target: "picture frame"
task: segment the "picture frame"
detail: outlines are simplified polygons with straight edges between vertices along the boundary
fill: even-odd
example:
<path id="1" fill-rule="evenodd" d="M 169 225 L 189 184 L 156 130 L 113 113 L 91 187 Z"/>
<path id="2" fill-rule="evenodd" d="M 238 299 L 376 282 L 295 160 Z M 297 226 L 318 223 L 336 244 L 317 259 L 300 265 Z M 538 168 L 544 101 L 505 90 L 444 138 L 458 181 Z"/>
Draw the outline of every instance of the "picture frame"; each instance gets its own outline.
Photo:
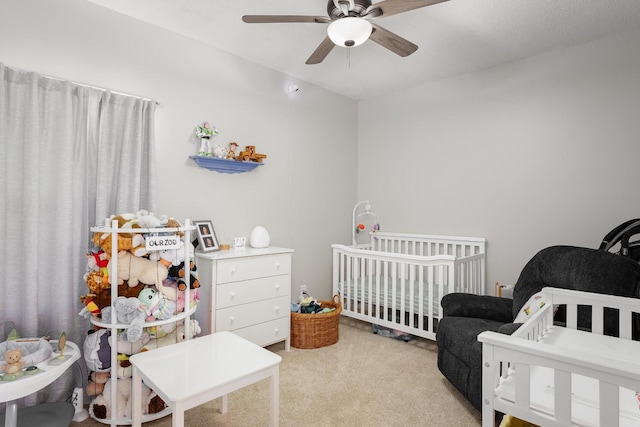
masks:
<path id="1" fill-rule="evenodd" d="M 215 233 L 211 220 L 197 220 L 192 223 L 196 226 L 196 231 L 199 245 L 198 246 L 198 250 L 202 252 L 208 252 L 219 251 L 220 249 L 219 243 Z"/>

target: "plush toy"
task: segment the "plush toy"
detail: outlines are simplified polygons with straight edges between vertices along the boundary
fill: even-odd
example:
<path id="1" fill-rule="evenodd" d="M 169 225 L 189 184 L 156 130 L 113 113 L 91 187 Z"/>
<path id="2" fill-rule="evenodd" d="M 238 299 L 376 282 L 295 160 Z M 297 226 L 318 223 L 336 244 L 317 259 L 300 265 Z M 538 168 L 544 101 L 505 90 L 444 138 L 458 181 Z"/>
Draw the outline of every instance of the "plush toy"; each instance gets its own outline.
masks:
<path id="1" fill-rule="evenodd" d="M 84 341 L 83 348 L 84 357 L 88 370 L 98 372 L 105 372 L 110 370 L 111 366 L 111 349 L 109 333 L 109 329 L 100 329 L 96 331 L 91 330 Z"/>
<path id="2" fill-rule="evenodd" d="M 168 270 L 166 266 L 160 262 L 134 256 L 130 252 L 122 251 L 118 254 L 117 283 L 122 285 L 127 279 L 129 286 L 136 286 L 140 282 L 144 283 L 148 285 L 153 285 L 171 300 L 175 301 L 177 296 L 175 292 L 163 291 L 162 281 L 168 277 Z M 110 270 L 109 277 L 112 284 L 114 283 L 114 277 Z"/>
<path id="3" fill-rule="evenodd" d="M 103 323 L 111 323 L 113 307 L 115 308 L 117 323 L 130 325 L 122 333 L 126 340 L 132 342 L 136 341 L 141 338 L 146 315 L 141 309 L 141 304 L 139 299 L 135 297 L 117 297 L 113 306 L 105 307 L 102 311 L 101 315 Z"/>
<path id="4" fill-rule="evenodd" d="M 22 360 L 22 349 L 15 349 L 7 350 L 5 354 L 6 365 L 2 365 L 1 370 L 10 375 L 20 373 L 25 364 Z"/>
<path id="5" fill-rule="evenodd" d="M 132 413 L 131 399 L 132 383 L 131 378 L 117 379 L 116 403 L 115 408 L 117 418 L 132 418 Z M 102 393 L 93 400 L 89 406 L 89 412 L 91 416 L 97 419 L 110 419 L 112 407 L 110 399 L 111 393 L 112 381 L 110 377 L 104 385 Z M 154 392 L 147 386 L 143 383 L 140 403 L 143 415 L 162 411 L 166 406 L 165 402 Z"/>
<path id="6" fill-rule="evenodd" d="M 185 261 L 183 245 L 177 249 L 172 249 L 160 251 L 158 255 L 162 263 L 168 267 L 168 275 L 177 281 L 179 290 L 185 290 L 187 286 L 185 278 Z M 194 260 L 193 261 L 195 250 L 193 244 L 190 244 L 188 250 L 190 258 L 190 269 L 191 273 L 189 279 L 189 288 L 192 289 L 198 288 L 200 285 L 198 278 L 194 273 L 197 269 Z"/>
<path id="7" fill-rule="evenodd" d="M 126 233 L 119 233 L 117 240 L 117 248 L 118 252 L 123 251 L 128 251 L 138 256 L 143 256 L 147 254 L 144 238 L 141 234 L 134 234 L 131 238 L 124 235 Z M 94 233 L 93 243 L 106 253 L 108 258 L 110 258 L 112 253 L 112 248 L 111 233 Z"/>
<path id="8" fill-rule="evenodd" d="M 85 275 L 85 280 L 90 293 L 97 294 L 104 289 L 110 289 L 110 285 L 107 281 L 106 284 L 103 280 L 103 276 L 101 271 L 92 271 Z"/>
<path id="9" fill-rule="evenodd" d="M 154 213 L 146 210 L 139 210 L 136 214 L 136 218 L 135 222 L 139 227 L 144 228 L 157 228 L 161 227 L 166 226 L 169 218 L 165 215 L 160 216 L 162 217 L 157 217 Z"/>
<path id="10" fill-rule="evenodd" d="M 189 290 L 179 291 L 176 303 L 177 303 L 177 307 L 176 311 L 179 313 L 183 312 L 185 308 L 185 293 L 188 291 L 190 300 L 189 303 L 189 308 L 194 306 L 200 301 L 200 296 L 199 289 L 189 289 Z"/>
<path id="11" fill-rule="evenodd" d="M 81 302 L 85 304 L 85 306 L 78 314 L 88 320 L 90 317 L 97 317 L 100 313 L 101 309 L 93 300 L 93 295 L 89 295 L 85 296 L 81 296 Z"/>
<path id="12" fill-rule="evenodd" d="M 103 391 L 105 384 L 110 377 L 110 372 L 90 372 L 89 378 L 86 390 L 88 397 L 94 397 L 100 395 Z"/>
<path id="13" fill-rule="evenodd" d="M 184 341 L 186 339 L 185 328 L 184 323 L 176 328 L 176 331 L 161 338 L 151 339 L 146 345 L 142 347 L 141 352 L 147 351 L 159 348 L 180 342 Z M 190 321 L 190 335 L 192 339 L 194 337 L 202 331 L 197 320 L 192 318 Z"/>
<path id="14" fill-rule="evenodd" d="M 108 287 L 102 287 L 96 291 L 85 295 L 80 296 L 80 302 L 86 306 L 91 301 L 97 305 L 98 310 L 100 310 L 110 305 L 111 305 L 111 289 L 109 284 Z M 134 287 L 130 287 L 126 281 L 119 285 L 118 286 L 118 296 L 131 297 L 137 297 L 142 289 L 146 286 L 144 283 L 138 283 L 138 285 Z M 84 317 L 88 318 L 89 316 L 85 315 Z"/>
<path id="15" fill-rule="evenodd" d="M 131 342 L 126 340 L 126 336 L 123 336 L 122 332 L 118 334 L 118 338 L 116 344 L 118 353 L 126 355 L 132 355 L 140 352 L 143 347 L 149 342 L 151 338 L 148 332 L 143 331 L 142 335 L 137 341 Z M 110 339 L 109 343 L 111 346 L 112 342 Z"/>
<path id="16" fill-rule="evenodd" d="M 138 297 L 140 301 L 141 307 L 144 311 L 149 321 L 160 320 L 165 320 L 171 318 L 176 311 L 176 302 L 168 299 L 162 294 L 149 287 L 145 287 L 140 293 Z"/>

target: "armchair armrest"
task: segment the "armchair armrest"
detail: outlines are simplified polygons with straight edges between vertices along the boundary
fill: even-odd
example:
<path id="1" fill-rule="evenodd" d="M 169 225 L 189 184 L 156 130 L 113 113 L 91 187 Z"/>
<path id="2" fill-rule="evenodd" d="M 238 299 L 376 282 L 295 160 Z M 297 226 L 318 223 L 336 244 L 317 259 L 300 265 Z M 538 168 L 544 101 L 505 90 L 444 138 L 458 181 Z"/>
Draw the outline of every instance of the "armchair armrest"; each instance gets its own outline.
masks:
<path id="1" fill-rule="evenodd" d="M 513 313 L 512 315 L 513 300 L 508 298 L 503 298 L 491 296 L 482 296 L 473 294 L 459 293 L 452 293 L 444 296 L 441 301 L 444 316 L 471 317 L 492 320 L 505 323 L 509 323 L 513 322 Z"/>

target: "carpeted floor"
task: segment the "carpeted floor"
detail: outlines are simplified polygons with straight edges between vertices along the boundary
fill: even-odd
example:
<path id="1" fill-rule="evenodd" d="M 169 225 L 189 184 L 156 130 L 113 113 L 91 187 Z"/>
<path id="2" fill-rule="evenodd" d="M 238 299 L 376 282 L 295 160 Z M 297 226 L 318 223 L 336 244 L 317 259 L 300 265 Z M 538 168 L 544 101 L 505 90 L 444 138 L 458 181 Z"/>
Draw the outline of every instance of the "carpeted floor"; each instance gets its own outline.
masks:
<path id="1" fill-rule="evenodd" d="M 448 383 L 437 369 L 437 347 L 435 342 L 416 338 L 407 343 L 373 334 L 370 324 L 343 317 L 340 324 L 340 338 L 337 344 L 319 349 L 305 350 L 292 348 L 290 352 L 284 351 L 284 342 L 267 348 L 283 357 L 280 369 L 280 426 L 329 426 L 333 427 L 384 426 L 474 427 L 481 425 L 481 414 Z M 269 426 L 268 379 L 229 394 L 229 411 L 225 414 L 219 413 L 219 399 L 188 411 L 185 415 L 185 425 L 191 427 L 230 426 L 240 427 Z M 166 417 L 143 425 L 146 427 L 171 427 L 171 417 Z M 105 425 L 90 418 L 84 422 L 73 423 L 71 427 L 92 427 Z"/>

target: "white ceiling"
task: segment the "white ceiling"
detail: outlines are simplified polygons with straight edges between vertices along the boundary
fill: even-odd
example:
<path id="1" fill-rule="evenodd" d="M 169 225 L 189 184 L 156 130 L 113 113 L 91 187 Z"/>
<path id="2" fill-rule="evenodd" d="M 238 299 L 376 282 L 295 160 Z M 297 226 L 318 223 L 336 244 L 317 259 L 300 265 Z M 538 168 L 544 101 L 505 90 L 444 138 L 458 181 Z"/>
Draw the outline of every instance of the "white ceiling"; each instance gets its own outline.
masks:
<path id="1" fill-rule="evenodd" d="M 363 99 L 516 60 L 548 51 L 595 40 L 615 34 L 640 28 L 640 0 L 453 0 L 396 15 L 376 19 L 375 23 L 419 45 L 417 52 L 403 59 L 370 40 L 352 49 L 335 47 L 323 62 L 317 65 L 304 65 L 307 59 L 326 35 L 327 24 L 305 23 L 261 24 L 245 24 L 241 18 L 245 14 L 327 16 L 327 0 L 88 0 L 93 3 L 208 44 L 241 57 L 355 99 Z"/>

